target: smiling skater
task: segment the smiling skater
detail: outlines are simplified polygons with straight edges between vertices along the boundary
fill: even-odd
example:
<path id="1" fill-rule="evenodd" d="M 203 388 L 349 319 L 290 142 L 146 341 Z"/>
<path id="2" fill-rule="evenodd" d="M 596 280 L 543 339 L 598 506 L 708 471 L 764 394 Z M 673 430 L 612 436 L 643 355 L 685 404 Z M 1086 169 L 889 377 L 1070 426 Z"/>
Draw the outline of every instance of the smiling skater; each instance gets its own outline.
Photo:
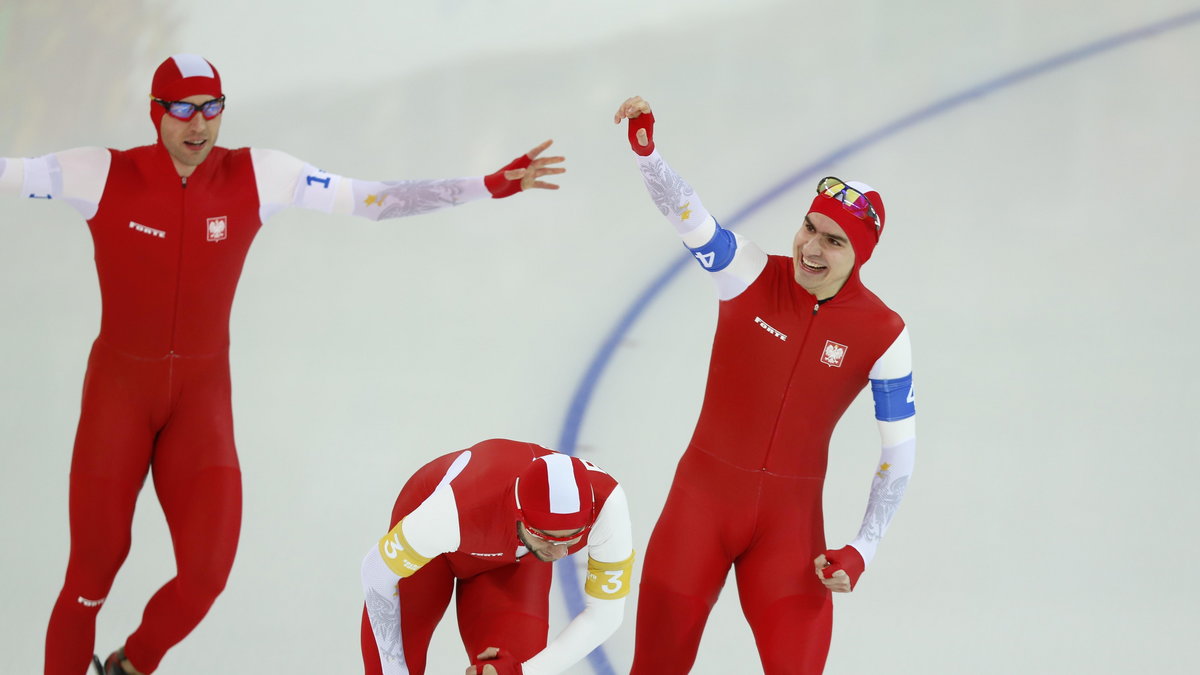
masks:
<path id="1" fill-rule="evenodd" d="M 915 416 L 909 336 L 902 319 L 863 286 L 858 272 L 870 257 L 884 228 L 885 212 L 879 193 L 866 185 L 830 177 L 818 182 L 815 196 L 795 235 L 791 256 L 768 256 L 750 241 L 720 226 L 694 191 L 657 153 L 653 139 L 654 119 L 648 102 L 636 96 L 622 103 L 613 121 L 628 119 L 628 137 L 650 197 L 714 281 L 720 306 L 704 402 L 691 442 L 679 462 L 670 493 L 647 548 L 638 605 L 633 674 L 686 673 L 692 668 L 703 627 L 731 566 L 735 569 L 740 604 L 755 636 L 763 670 L 769 674 L 822 672 L 830 641 L 833 592 L 851 592 L 874 553 L 907 487 L 915 457 Z M 883 452 L 874 473 L 862 528 L 847 547 L 826 549 L 821 502 L 831 431 L 850 403 L 870 383 Z"/>

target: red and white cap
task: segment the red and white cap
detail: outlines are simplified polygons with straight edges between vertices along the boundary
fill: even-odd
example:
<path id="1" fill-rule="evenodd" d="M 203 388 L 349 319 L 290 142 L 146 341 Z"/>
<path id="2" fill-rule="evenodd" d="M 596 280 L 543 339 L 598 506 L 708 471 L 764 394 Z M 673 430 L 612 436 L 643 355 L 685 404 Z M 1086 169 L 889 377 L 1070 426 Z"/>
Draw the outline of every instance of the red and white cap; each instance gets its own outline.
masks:
<path id="1" fill-rule="evenodd" d="M 156 70 L 152 81 L 151 96 L 162 100 L 175 101 L 197 95 L 206 95 L 216 98 L 222 96 L 222 89 L 220 75 L 214 66 L 203 57 L 193 54 L 176 54 L 166 59 Z M 150 109 L 151 117 L 157 129 L 166 110 L 152 101 Z"/>
<path id="2" fill-rule="evenodd" d="M 823 214 L 833 219 L 845 232 L 850 241 L 855 254 L 855 268 L 861 265 L 869 259 L 881 235 L 885 221 L 885 212 L 881 196 L 875 189 L 864 183 L 856 181 L 847 181 L 845 185 L 865 196 L 870 202 L 878 217 L 878 226 L 873 218 L 859 218 L 837 199 L 823 194 L 816 195 L 808 211 Z"/>
<path id="3" fill-rule="evenodd" d="M 518 476 L 515 487 L 517 507 L 525 526 L 541 531 L 554 530 L 574 530 L 591 526 L 594 521 L 594 495 L 587 468 L 580 459 L 560 453 L 552 453 L 535 458 Z"/>

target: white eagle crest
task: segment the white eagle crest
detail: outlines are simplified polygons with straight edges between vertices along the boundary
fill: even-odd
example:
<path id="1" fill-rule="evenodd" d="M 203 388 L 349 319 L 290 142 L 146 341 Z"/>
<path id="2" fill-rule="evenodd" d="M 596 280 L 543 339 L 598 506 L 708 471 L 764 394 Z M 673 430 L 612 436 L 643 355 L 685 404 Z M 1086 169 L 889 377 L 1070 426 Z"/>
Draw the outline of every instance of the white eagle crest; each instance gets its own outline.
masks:
<path id="1" fill-rule="evenodd" d="M 210 241 L 219 241 L 225 239 L 227 234 L 227 220 L 224 218 L 210 218 L 207 222 L 207 239 Z"/>
<path id="2" fill-rule="evenodd" d="M 824 353 L 824 361 L 834 365 L 840 364 L 841 361 L 845 354 L 846 348 L 835 343 L 828 343 L 825 348 Z"/>

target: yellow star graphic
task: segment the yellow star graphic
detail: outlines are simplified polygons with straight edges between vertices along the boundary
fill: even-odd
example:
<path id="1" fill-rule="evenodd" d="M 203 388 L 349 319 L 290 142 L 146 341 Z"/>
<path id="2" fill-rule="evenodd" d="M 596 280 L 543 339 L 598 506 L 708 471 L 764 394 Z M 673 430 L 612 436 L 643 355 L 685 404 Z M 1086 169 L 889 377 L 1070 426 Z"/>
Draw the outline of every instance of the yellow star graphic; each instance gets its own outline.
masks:
<path id="1" fill-rule="evenodd" d="M 367 196 L 364 203 L 368 206 L 374 205 L 373 204 L 381 206 L 385 198 L 382 198 L 374 194 L 372 194 Z"/>
<path id="2" fill-rule="evenodd" d="M 882 478 L 886 477 L 883 475 L 890 469 L 891 465 L 885 462 L 880 465 L 879 470 L 876 474 L 878 477 Z"/>
<path id="3" fill-rule="evenodd" d="M 691 212 L 688 207 L 690 206 L 690 201 L 681 206 L 680 220 L 687 221 L 690 217 Z"/>

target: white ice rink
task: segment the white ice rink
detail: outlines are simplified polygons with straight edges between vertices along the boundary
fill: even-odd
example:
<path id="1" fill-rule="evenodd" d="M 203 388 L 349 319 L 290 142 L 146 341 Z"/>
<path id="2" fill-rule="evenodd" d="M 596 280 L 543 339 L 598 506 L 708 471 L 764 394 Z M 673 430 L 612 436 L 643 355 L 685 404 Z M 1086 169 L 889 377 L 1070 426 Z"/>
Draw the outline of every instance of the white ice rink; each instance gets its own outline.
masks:
<path id="1" fill-rule="evenodd" d="M 863 279 L 907 320 L 913 341 L 920 424 L 915 479 L 874 563 L 852 595 L 837 597 L 828 673 L 1187 673 L 1200 617 L 1197 444 L 1200 220 L 1196 215 L 1200 114 L 1200 6 L 1179 0 L 1073 0 L 813 2 L 809 0 L 527 0 L 347 1 L 0 0 L 0 156 L 32 156 L 83 144 L 125 148 L 153 141 L 145 100 L 154 67 L 171 52 L 201 52 L 220 68 L 229 100 L 220 144 L 282 149 L 333 172 L 374 180 L 487 174 L 547 137 L 568 161 L 561 188 L 384 224 L 289 210 L 266 223 L 248 259 L 232 317 L 234 408 L 246 499 L 241 544 L 229 585 L 201 626 L 165 658 L 158 673 L 359 673 L 360 557 L 385 529 L 393 499 L 409 473 L 434 456 L 497 435 L 559 446 L 571 402 L 600 346 L 639 295 L 684 251 L 648 198 L 613 110 L 627 95 L 642 94 L 656 108 L 658 148 L 724 223 L 754 204 L 737 229 L 770 252 L 786 252 L 818 177 L 831 173 L 872 183 L 887 200 L 888 226 Z M 6 672 L 41 672 L 44 631 L 68 558 L 67 477 L 86 355 L 99 325 L 99 298 L 87 228 L 67 205 L 9 199 L 0 204 L 0 656 Z M 690 264 L 652 299 L 602 370 L 579 427 L 577 454 L 603 466 L 626 485 L 642 552 L 700 405 L 716 308 L 712 284 Z M 107 654 L 137 625 L 146 599 L 174 573 L 168 533 L 150 485 L 140 498 L 132 551 L 99 618 L 97 650 Z M 856 534 L 880 448 L 866 394 L 847 413 L 834 437 L 825 501 L 828 541 L 837 548 Z M 757 657 L 730 581 L 706 629 L 695 673 L 758 673 Z M 429 674 L 460 673 L 468 665 L 449 614 L 432 645 Z M 627 672 L 633 647 L 635 595 L 622 628 L 603 648 L 616 673 Z M 567 620 L 564 601 L 555 589 L 553 633 Z M 798 184 L 764 196 L 794 175 Z"/>

